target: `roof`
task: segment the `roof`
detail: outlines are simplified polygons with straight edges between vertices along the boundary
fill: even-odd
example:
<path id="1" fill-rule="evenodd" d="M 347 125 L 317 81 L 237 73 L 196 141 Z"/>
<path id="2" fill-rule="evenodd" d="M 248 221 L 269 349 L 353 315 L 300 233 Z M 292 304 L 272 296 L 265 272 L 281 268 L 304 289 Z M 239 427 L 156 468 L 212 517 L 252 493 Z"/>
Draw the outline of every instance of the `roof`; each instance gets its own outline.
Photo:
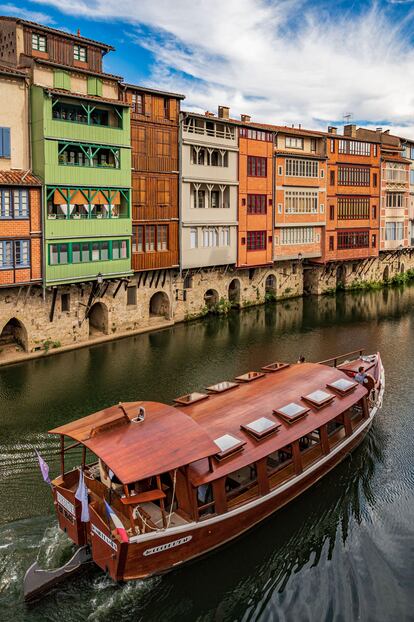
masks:
<path id="1" fill-rule="evenodd" d="M 0 64 L 0 74 L 3 74 L 21 78 L 23 79 L 27 77 L 26 71 L 12 67 L 7 66 L 1 63 Z"/>
<path id="2" fill-rule="evenodd" d="M 128 83 L 122 83 L 121 86 L 127 88 L 146 92 L 152 94 L 171 97 L 179 99 L 185 99 L 185 95 L 157 89 L 151 88 L 145 86 L 132 84 Z"/>
<path id="3" fill-rule="evenodd" d="M 113 46 L 88 38 L 79 35 L 75 35 L 67 32 L 37 23 L 33 21 L 25 20 L 17 17 L 9 16 L 0 16 L 0 20 L 13 21 L 20 24 L 31 27 L 34 27 L 43 31 L 48 32 L 59 35 L 66 38 L 69 38 L 73 40 L 89 44 L 94 45 L 103 49 L 107 52 L 115 50 Z"/>
<path id="4" fill-rule="evenodd" d="M 291 366 L 248 383 L 242 384 L 237 388 L 186 407 L 185 411 L 207 432 L 213 440 L 225 434 L 231 434 L 246 442 L 242 451 L 218 463 L 214 460 L 214 472 L 209 472 L 208 463 L 204 460 L 190 466 L 189 475 L 194 485 L 211 481 L 248 465 L 287 445 L 331 420 L 361 399 L 367 392 L 363 385 L 358 385 L 355 390 L 346 396 L 336 395 L 332 403 L 319 410 L 311 408 L 307 416 L 292 424 L 286 423 L 272 414 L 273 410 L 294 402 L 309 409 L 309 405 L 301 397 L 319 389 L 327 390 L 326 384 L 341 378 L 348 378 L 344 372 L 329 366 L 311 363 L 306 363 Z M 278 432 L 259 442 L 240 429 L 240 425 L 249 423 L 261 417 L 265 417 L 282 424 Z"/>
<path id="5" fill-rule="evenodd" d="M 310 406 L 301 397 L 319 389 L 325 390 L 328 383 L 348 376 L 338 369 L 319 364 L 305 363 L 298 365 L 293 365 L 275 373 L 270 373 L 249 383 L 242 383 L 236 388 L 221 394 L 212 395 L 199 402 L 179 408 L 155 402 L 138 402 L 123 404 L 130 420 L 137 415 L 139 406 L 144 406 L 146 412 L 145 421 L 132 424 L 125 419 L 119 406 L 114 406 L 52 430 L 51 433 L 66 435 L 82 443 L 106 463 L 123 483 L 133 482 L 189 464 L 189 475 L 194 485 L 210 481 L 250 464 L 287 445 L 331 420 L 357 402 L 368 392 L 361 384 L 346 396 L 335 395 L 333 402 L 319 410 L 311 407 L 307 416 L 292 424 L 283 423 L 272 411 L 293 402 L 303 406 Z M 219 463 L 214 460 L 214 471 L 210 472 L 207 457 L 218 453 L 218 447 L 213 440 L 230 433 L 245 442 L 244 450 Z M 246 425 L 261 417 L 266 417 L 281 425 L 278 432 L 259 442 L 240 429 L 240 425 Z M 106 425 L 107 429 L 93 435 L 93 427 Z"/>
<path id="6" fill-rule="evenodd" d="M 66 70 L 69 70 L 74 73 L 80 73 L 89 75 L 93 75 L 95 77 L 112 79 L 118 82 L 122 81 L 122 77 L 117 75 L 100 72 L 95 71 L 64 64 L 35 57 L 27 56 L 26 58 L 37 63 L 42 64 L 47 66 L 63 68 Z"/>
<path id="7" fill-rule="evenodd" d="M 93 101 L 109 103 L 114 105 L 126 107 L 130 107 L 129 103 L 123 101 L 91 95 L 85 94 L 79 94 L 69 91 L 62 89 L 48 88 L 44 87 L 45 91 L 54 95 L 61 96 L 65 96 L 69 98 L 73 98 L 85 100 L 93 100 Z"/>
<path id="8" fill-rule="evenodd" d="M 382 153 L 382 159 L 385 161 L 390 161 L 410 165 L 412 161 L 398 154 L 392 154 Z"/>
<path id="9" fill-rule="evenodd" d="M 16 170 L 9 171 L 0 171 L 0 184 L 10 186 L 14 185 L 19 186 L 41 186 L 42 184 L 41 180 L 34 175 L 30 171 Z"/>
<path id="10" fill-rule="evenodd" d="M 82 443 L 100 458 L 116 475 L 121 482 L 130 483 L 177 468 L 216 453 L 218 448 L 206 432 L 185 413 L 172 406 L 155 402 L 134 402 L 123 404 L 130 420 L 136 417 L 140 406 L 145 407 L 145 420 L 138 423 L 131 422 L 122 424 L 122 420 L 126 421 L 119 406 L 113 406 L 78 420 L 51 430 L 50 433 L 68 436 Z M 108 429 L 95 434 L 91 434 L 94 428 L 107 424 Z M 121 424 L 114 427 L 114 420 Z"/>

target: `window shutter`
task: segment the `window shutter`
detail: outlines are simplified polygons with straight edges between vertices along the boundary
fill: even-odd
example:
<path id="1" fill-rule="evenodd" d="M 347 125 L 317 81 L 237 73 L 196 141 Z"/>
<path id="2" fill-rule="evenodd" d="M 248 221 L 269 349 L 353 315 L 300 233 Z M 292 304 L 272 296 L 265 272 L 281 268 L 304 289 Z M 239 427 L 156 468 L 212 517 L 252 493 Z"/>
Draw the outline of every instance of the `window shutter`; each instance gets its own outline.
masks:
<path id="1" fill-rule="evenodd" d="M 10 128 L 2 127 L 4 128 L 0 128 L 0 157 L 9 158 L 10 158 Z"/>
<path id="2" fill-rule="evenodd" d="M 54 73 L 54 88 L 56 88 L 66 90 L 70 90 L 71 88 L 71 81 L 70 76 L 67 72 L 59 70 L 55 70 Z"/>
<path id="3" fill-rule="evenodd" d="M 90 77 L 88 77 L 87 86 L 87 91 L 89 95 L 103 96 L 102 95 L 102 80 L 98 78 Z"/>

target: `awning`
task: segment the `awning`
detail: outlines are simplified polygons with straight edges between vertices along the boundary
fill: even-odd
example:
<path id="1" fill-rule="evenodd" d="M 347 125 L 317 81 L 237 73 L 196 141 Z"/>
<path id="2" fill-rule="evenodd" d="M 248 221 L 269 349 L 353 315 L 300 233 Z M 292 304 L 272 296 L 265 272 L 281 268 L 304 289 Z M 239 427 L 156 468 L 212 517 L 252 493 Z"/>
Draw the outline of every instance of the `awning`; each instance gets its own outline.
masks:
<path id="1" fill-rule="evenodd" d="M 53 203 L 59 205 L 68 203 L 67 197 L 63 194 L 63 192 L 57 189 L 54 192 L 53 199 Z"/>
<path id="2" fill-rule="evenodd" d="M 94 197 L 95 190 L 91 190 L 91 204 L 108 204 L 108 200 L 105 197 L 101 191 L 97 191 L 97 192 Z"/>
<path id="3" fill-rule="evenodd" d="M 75 192 L 74 196 L 71 196 L 70 201 L 71 204 L 82 205 L 82 204 L 86 204 L 88 203 L 87 192 L 86 194 L 85 192 L 86 196 L 80 191 L 79 190 Z"/>

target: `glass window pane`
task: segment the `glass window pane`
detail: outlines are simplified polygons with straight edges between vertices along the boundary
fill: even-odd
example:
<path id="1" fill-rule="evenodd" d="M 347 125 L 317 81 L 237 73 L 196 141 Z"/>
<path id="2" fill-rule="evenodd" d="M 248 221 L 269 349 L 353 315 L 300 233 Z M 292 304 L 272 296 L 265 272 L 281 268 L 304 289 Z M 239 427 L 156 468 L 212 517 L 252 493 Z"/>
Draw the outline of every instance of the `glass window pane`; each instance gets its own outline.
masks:
<path id="1" fill-rule="evenodd" d="M 72 263 L 79 263 L 81 260 L 80 248 L 80 244 L 76 243 L 73 243 L 72 246 Z"/>

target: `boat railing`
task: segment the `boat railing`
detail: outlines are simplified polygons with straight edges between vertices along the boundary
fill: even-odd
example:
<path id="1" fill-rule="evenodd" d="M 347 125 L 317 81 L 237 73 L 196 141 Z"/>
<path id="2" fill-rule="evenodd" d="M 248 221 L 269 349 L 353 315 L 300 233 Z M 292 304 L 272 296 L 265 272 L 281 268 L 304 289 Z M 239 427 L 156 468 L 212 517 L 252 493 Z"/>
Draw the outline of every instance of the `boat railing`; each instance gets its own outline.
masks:
<path id="1" fill-rule="evenodd" d="M 365 349 L 361 349 L 353 351 L 328 359 L 324 360 L 318 362 L 318 364 L 331 365 L 335 367 L 337 367 L 338 361 L 343 361 L 343 359 L 346 359 L 352 356 L 357 355 L 360 357 L 364 353 Z"/>

